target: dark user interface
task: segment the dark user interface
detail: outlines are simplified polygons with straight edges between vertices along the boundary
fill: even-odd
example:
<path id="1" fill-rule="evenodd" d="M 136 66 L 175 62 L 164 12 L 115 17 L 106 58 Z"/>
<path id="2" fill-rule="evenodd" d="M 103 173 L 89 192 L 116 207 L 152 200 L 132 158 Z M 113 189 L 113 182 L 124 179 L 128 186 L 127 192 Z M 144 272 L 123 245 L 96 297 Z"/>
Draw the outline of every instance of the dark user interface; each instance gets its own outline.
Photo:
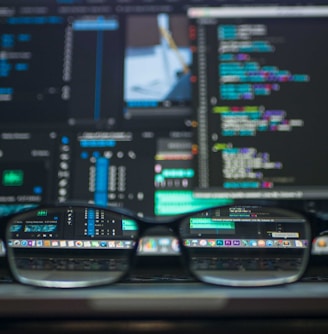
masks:
<path id="1" fill-rule="evenodd" d="M 306 231 L 305 219 L 297 215 L 269 208 L 245 206 L 233 206 L 208 210 L 193 214 L 183 219 L 180 223 L 180 232 L 184 245 L 191 248 L 200 248 L 209 251 L 219 248 L 229 251 L 245 249 L 280 249 L 283 253 L 288 249 L 302 249 L 308 246 Z M 46 207 L 17 217 L 10 227 L 11 245 L 16 248 L 22 248 L 39 249 L 43 248 L 52 249 L 130 249 L 134 246 L 139 234 L 137 222 L 133 218 L 95 207 L 68 207 L 50 208 Z"/>
<path id="2" fill-rule="evenodd" d="M 327 114 L 323 111 L 327 103 L 327 96 L 324 92 L 328 70 L 325 60 L 328 54 L 328 49 L 322 38 L 328 34 L 327 7 L 304 7 L 298 10 L 294 7 L 288 7 L 254 8 L 235 7 L 210 9 L 195 8 L 188 11 L 192 22 L 190 33 L 194 54 L 195 94 L 197 94 L 197 142 L 199 146 L 197 183 L 200 196 L 217 197 L 230 196 L 237 198 L 321 198 L 326 196 L 328 180 L 325 170 L 328 162 L 324 143 L 328 140 L 325 125 L 327 121 Z"/>
<path id="3" fill-rule="evenodd" d="M 44 202 L 80 200 L 100 205 L 127 207 L 140 213 L 150 215 L 171 215 L 209 205 L 208 201 L 199 200 L 193 196 L 195 173 L 194 169 L 190 125 L 192 106 L 190 78 L 191 53 L 189 48 L 187 6 L 184 2 L 138 2 L 102 1 L 100 5 L 90 1 L 0 1 L 0 110 L 0 199 L 2 212 L 6 213 L 24 206 Z"/>
<path id="4" fill-rule="evenodd" d="M 109 213 L 101 209 L 85 208 L 74 209 L 69 207 L 65 209 L 57 209 L 46 208 L 38 210 L 31 217 L 16 221 L 11 228 L 12 243 L 13 247 L 34 249 L 35 248 L 66 249 L 118 249 L 133 248 L 135 240 L 138 234 L 137 227 L 134 220 L 117 214 Z"/>
<path id="5" fill-rule="evenodd" d="M 196 5 L 186 1 L 91 1 L 87 0 L 11 1 L 0 0 L 0 212 L 7 213 L 27 205 L 78 200 L 99 205 L 126 207 L 143 215 L 168 216 L 193 210 L 229 203 L 235 198 L 325 198 L 328 187 L 327 168 L 328 162 L 325 146 L 327 139 L 325 107 L 328 101 L 324 91 L 327 51 L 323 36 L 328 32 L 327 6 L 304 6 L 302 13 L 290 15 L 286 12 L 265 17 L 254 9 L 250 18 L 241 11 L 244 7 L 249 11 L 261 3 L 253 1 L 240 8 L 238 1 L 198 1 L 197 7 L 206 7 L 210 4 L 215 12 L 221 8 L 240 16 L 236 18 L 191 11 Z M 269 5 L 265 12 L 272 13 Z"/>
<path id="6" fill-rule="evenodd" d="M 58 1 L 40 2 L 32 2 L 28 5 L 14 5 L 2 6 L 2 20 L 1 48 L 2 54 L 1 68 L 2 86 L 0 92 L 0 101 L 7 112 L 2 117 L 2 122 L 25 121 L 31 123 L 54 123 L 87 124 L 98 121 L 114 125 L 122 126 L 122 119 L 129 119 L 139 116 L 150 116 L 150 120 L 157 116 L 170 115 L 180 116 L 190 114 L 190 87 L 188 77 L 191 60 L 187 30 L 188 21 L 181 5 L 169 6 L 164 3 L 157 6 L 121 6 L 110 0 L 107 5 L 97 6 L 86 3 L 80 6 L 74 1 L 67 5 Z"/>

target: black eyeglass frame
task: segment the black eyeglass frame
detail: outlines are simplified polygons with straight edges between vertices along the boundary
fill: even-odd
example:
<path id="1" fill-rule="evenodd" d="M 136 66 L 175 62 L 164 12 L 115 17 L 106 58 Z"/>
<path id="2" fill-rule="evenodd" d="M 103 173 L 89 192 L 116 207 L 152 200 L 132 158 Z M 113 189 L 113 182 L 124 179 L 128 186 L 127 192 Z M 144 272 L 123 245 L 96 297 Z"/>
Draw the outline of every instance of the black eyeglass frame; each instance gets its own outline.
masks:
<path id="1" fill-rule="evenodd" d="M 17 212 L 4 217 L 0 217 L 0 237 L 3 241 L 6 249 L 5 261 L 15 282 L 27 285 L 42 287 L 69 288 L 81 288 L 110 285 L 121 282 L 128 278 L 135 265 L 140 240 L 150 229 L 158 227 L 166 227 L 178 241 L 181 261 L 190 277 L 197 281 L 207 284 L 212 284 L 220 286 L 241 287 L 249 287 L 272 286 L 293 283 L 301 279 L 305 272 L 309 264 L 313 236 L 311 232 L 310 222 L 315 218 L 311 213 L 290 207 L 284 204 L 278 206 L 254 201 L 237 201 L 231 204 L 205 208 L 170 217 L 141 217 L 135 212 L 124 208 L 107 206 L 96 205 L 88 203 L 74 201 L 47 205 L 45 204 Z M 129 268 L 124 272 L 116 280 L 109 282 L 106 279 L 93 282 L 76 282 L 69 284 L 61 284 L 61 286 L 44 281 L 39 281 L 22 278 L 16 271 L 15 267 L 12 263 L 12 250 L 9 245 L 8 232 L 9 225 L 12 219 L 21 215 L 45 209 L 54 209 L 67 208 L 69 207 L 78 207 L 86 209 L 99 209 L 121 215 L 134 220 L 138 227 L 138 236 L 134 243 L 133 248 L 128 256 Z M 201 213 L 210 210 L 230 208 L 236 206 L 257 206 L 266 208 L 283 209 L 302 216 L 305 220 L 305 233 L 308 237 L 309 246 L 306 250 L 302 267 L 297 275 L 292 276 L 287 279 L 278 279 L 258 281 L 238 281 L 238 283 L 231 282 L 227 283 L 215 283 L 208 281 L 201 277 L 191 270 L 189 256 L 187 248 L 184 244 L 180 231 L 180 225 L 182 221 L 192 215 Z"/>

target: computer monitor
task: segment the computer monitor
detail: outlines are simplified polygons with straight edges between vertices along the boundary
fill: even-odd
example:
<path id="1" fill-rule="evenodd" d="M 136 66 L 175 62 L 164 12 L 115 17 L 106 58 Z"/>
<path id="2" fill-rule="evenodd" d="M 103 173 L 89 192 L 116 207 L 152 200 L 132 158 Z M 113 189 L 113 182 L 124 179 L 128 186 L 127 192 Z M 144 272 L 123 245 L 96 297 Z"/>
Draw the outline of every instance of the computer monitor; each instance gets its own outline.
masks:
<path id="1" fill-rule="evenodd" d="M 156 0 L 0 0 L 0 208 L 2 214 L 43 203 L 78 201 L 129 208 L 142 215 L 169 216 L 197 209 L 230 203 L 236 198 L 285 199 L 297 198 L 303 200 L 325 199 L 328 192 L 325 117 L 326 96 L 324 89 L 327 68 L 325 59 L 327 51 L 324 41 L 328 26 L 325 1 L 312 2 L 310 7 L 306 1 L 288 2 L 209 0 L 182 1 Z M 164 249 L 169 242 L 174 246 L 167 251 L 175 253 L 175 241 L 168 238 L 163 241 Z M 151 254 L 153 240 L 145 241 Z M 259 53 L 254 54 L 254 47 L 260 48 Z M 242 37 L 244 44 L 236 39 Z"/>

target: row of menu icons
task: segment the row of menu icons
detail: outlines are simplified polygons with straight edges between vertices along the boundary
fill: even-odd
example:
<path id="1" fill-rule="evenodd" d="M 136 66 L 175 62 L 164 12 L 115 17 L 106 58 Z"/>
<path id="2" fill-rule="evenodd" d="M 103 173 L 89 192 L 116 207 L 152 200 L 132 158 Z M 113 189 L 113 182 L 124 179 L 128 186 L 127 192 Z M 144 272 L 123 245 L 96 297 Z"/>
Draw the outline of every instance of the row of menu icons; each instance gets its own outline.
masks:
<path id="1" fill-rule="evenodd" d="M 304 248 L 308 247 L 308 241 L 306 240 L 292 239 L 294 240 L 280 239 L 186 239 L 184 242 L 185 246 L 190 247 L 209 247 L 207 248 L 220 247 L 253 248 Z"/>
<path id="2" fill-rule="evenodd" d="M 10 246 L 17 248 L 21 247 L 24 248 L 53 248 L 88 249 L 130 249 L 134 247 L 136 241 L 130 240 L 44 240 L 40 239 L 34 240 L 27 240 L 15 239 L 10 241 Z"/>
<path id="3" fill-rule="evenodd" d="M 184 242 L 185 246 L 190 247 L 200 247 L 209 248 L 230 247 L 243 248 L 247 247 L 252 248 L 258 247 L 261 248 L 265 247 L 274 248 L 304 248 L 308 247 L 308 241 L 296 239 L 291 240 L 283 239 L 203 239 L 185 239 Z M 17 248 L 21 247 L 26 248 L 30 247 L 49 248 L 63 248 L 86 249 L 130 249 L 134 247 L 136 241 L 130 240 L 39 240 L 41 239 L 33 240 L 28 240 L 14 239 L 16 240 L 11 240 L 10 245 Z M 154 241 L 152 243 L 148 240 L 143 243 L 141 239 L 139 250 L 143 251 L 144 250 L 156 249 Z M 174 252 L 178 252 L 179 248 L 176 239 L 173 243 L 171 239 L 170 246 Z"/>

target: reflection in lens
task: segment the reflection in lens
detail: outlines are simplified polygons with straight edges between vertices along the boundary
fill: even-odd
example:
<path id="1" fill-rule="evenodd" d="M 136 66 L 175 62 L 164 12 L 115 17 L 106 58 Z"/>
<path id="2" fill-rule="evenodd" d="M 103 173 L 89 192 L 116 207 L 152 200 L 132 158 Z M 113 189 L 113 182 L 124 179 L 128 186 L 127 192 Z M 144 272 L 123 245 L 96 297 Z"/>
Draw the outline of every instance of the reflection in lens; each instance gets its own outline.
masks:
<path id="1" fill-rule="evenodd" d="M 300 278 L 304 271 L 308 260 L 309 246 L 309 233 L 308 224 L 305 218 L 297 213 L 281 209 L 253 206 L 233 206 L 208 210 L 187 218 L 181 224 L 181 233 L 188 256 L 191 270 L 198 278 L 205 282 L 233 286 L 260 286 L 280 284 L 292 282 Z"/>
<path id="2" fill-rule="evenodd" d="M 36 285 L 54 287 L 79 287 L 112 283 L 118 280 L 128 272 L 131 255 L 134 249 L 138 234 L 136 222 L 127 217 L 103 209 L 80 207 L 60 207 L 58 208 L 49 208 L 36 210 L 16 216 L 10 225 L 7 239 L 9 240 L 8 255 L 14 274 L 19 281 Z"/>

